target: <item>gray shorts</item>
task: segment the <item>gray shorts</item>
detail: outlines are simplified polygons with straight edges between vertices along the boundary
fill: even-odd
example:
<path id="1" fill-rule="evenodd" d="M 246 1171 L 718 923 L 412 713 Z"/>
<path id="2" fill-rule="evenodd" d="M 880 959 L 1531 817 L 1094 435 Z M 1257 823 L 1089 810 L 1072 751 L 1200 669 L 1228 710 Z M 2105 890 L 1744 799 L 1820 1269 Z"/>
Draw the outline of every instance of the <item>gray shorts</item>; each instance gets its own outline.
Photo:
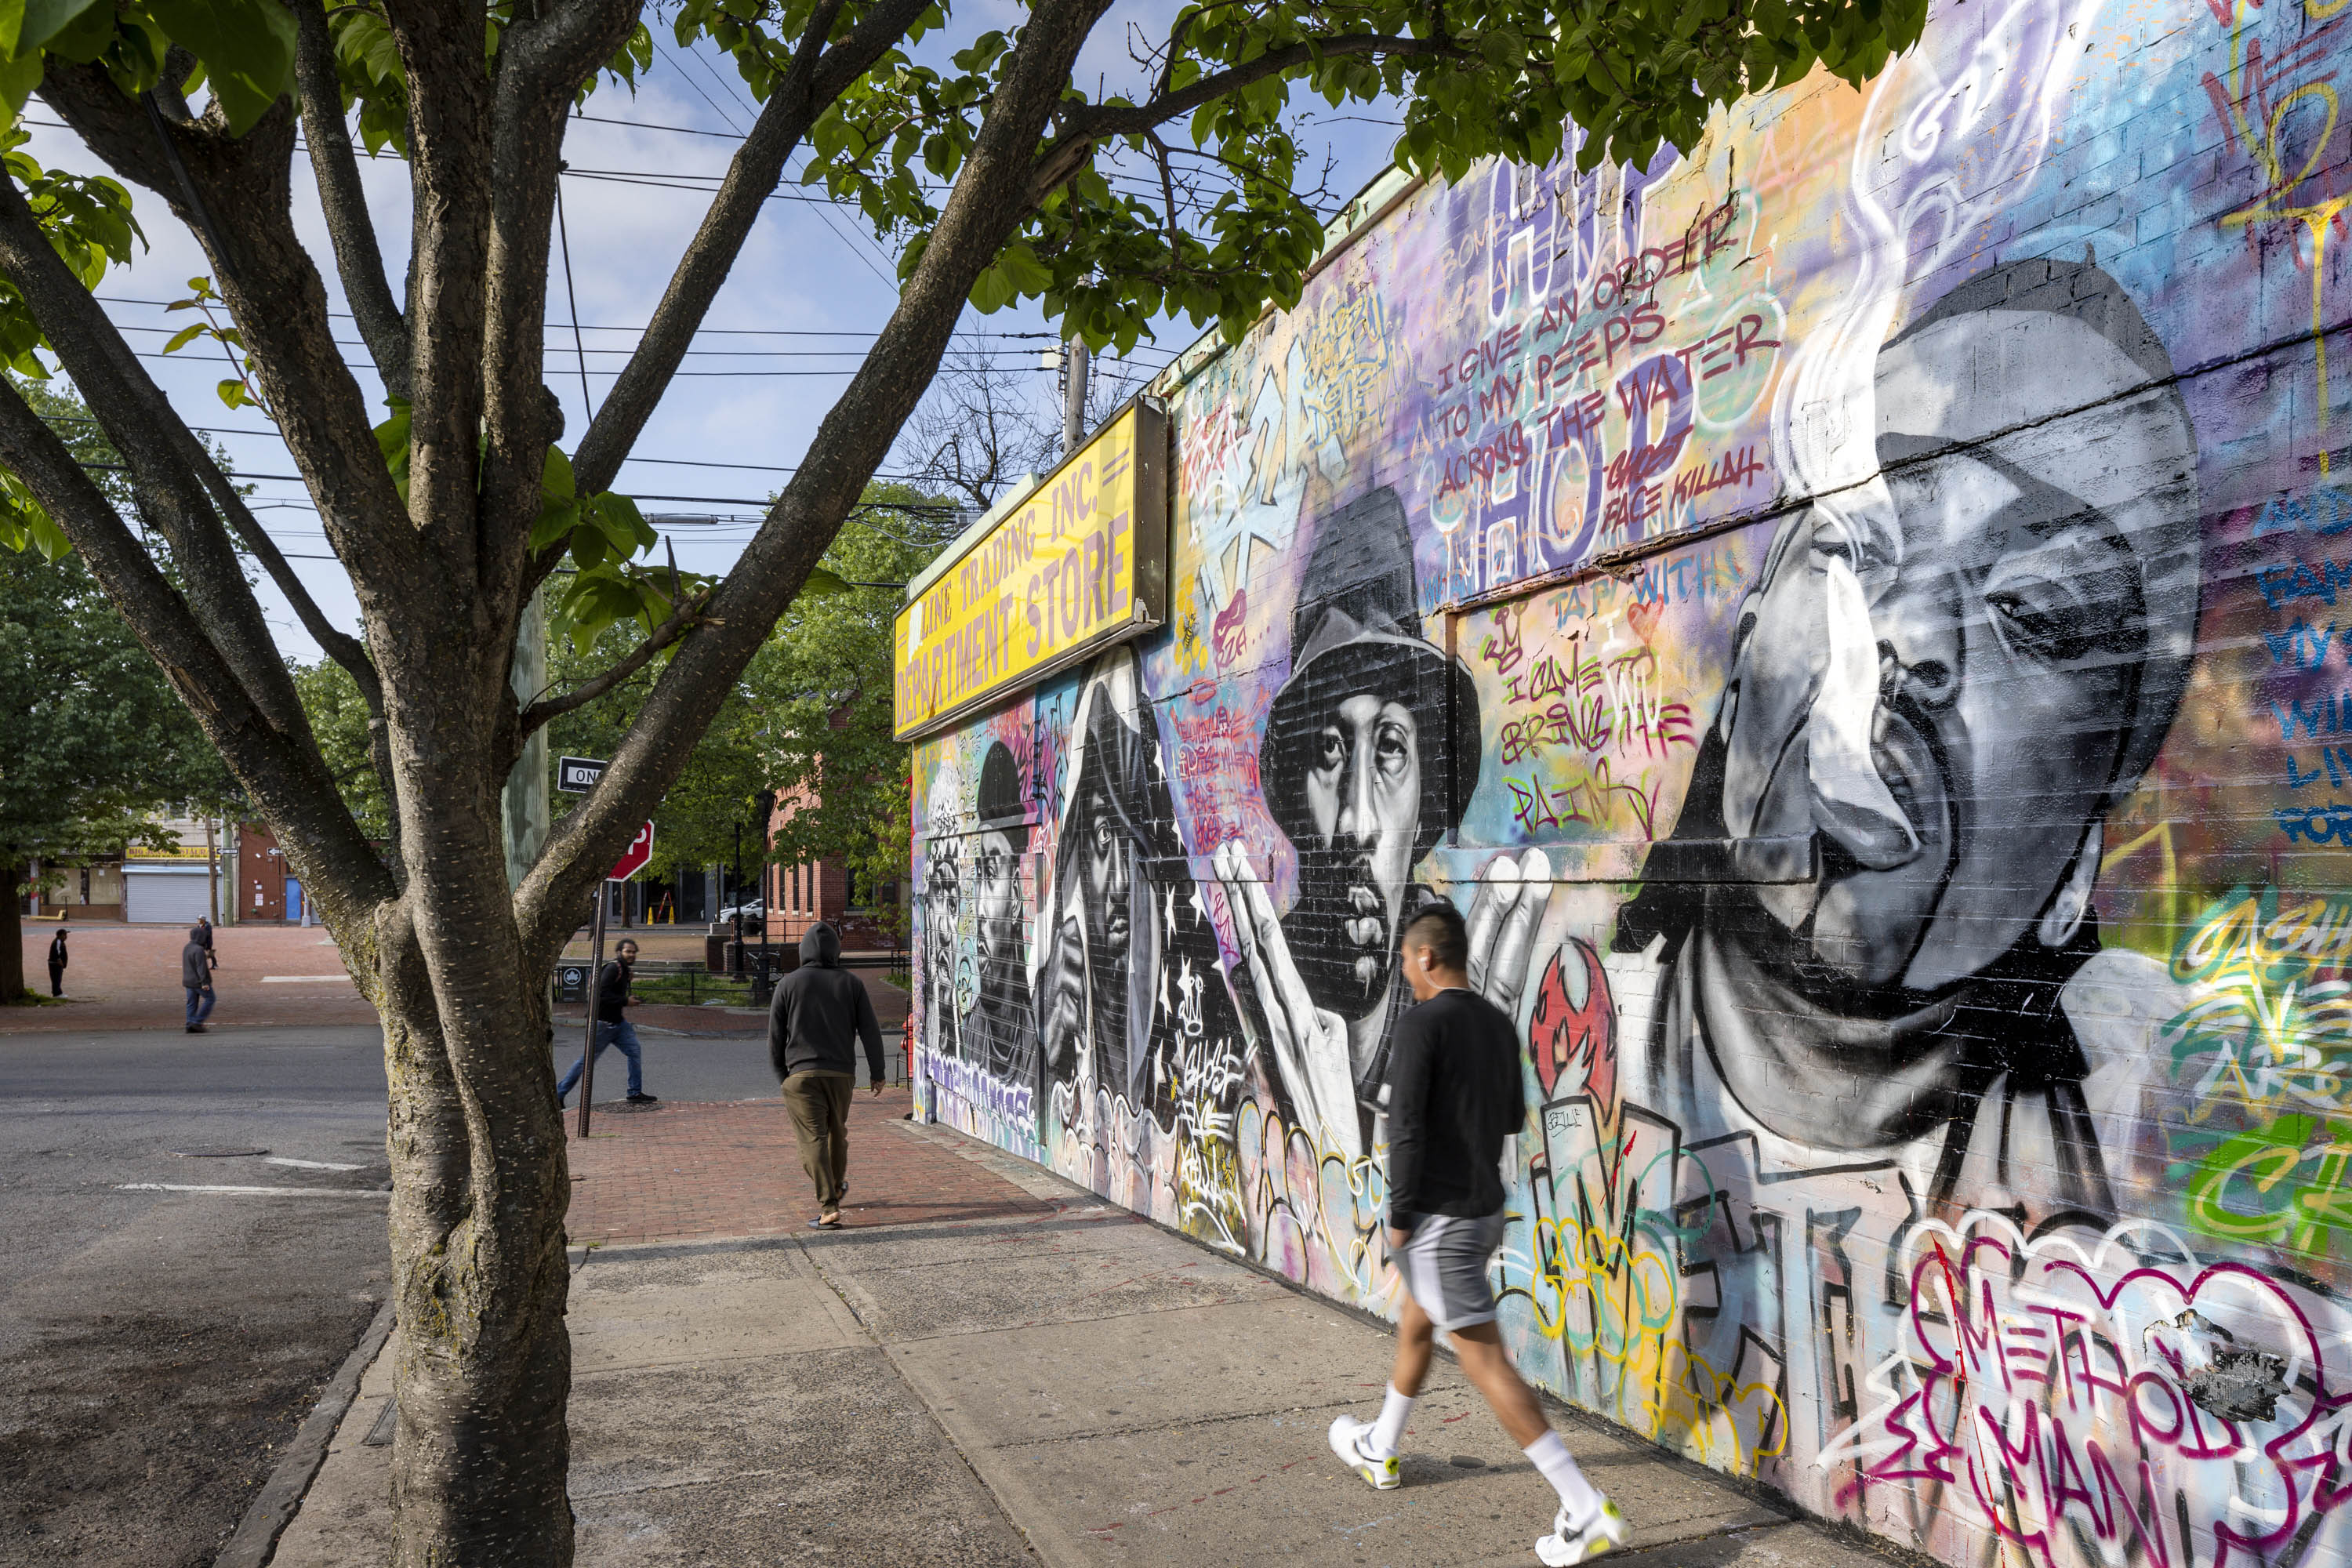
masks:
<path id="1" fill-rule="evenodd" d="M 1473 1218 L 1442 1215 L 1423 1215 L 1394 1261 L 1406 1290 L 1438 1328 L 1447 1331 L 1495 1321 L 1496 1312 L 1487 1268 L 1503 1237 L 1505 1212 Z"/>

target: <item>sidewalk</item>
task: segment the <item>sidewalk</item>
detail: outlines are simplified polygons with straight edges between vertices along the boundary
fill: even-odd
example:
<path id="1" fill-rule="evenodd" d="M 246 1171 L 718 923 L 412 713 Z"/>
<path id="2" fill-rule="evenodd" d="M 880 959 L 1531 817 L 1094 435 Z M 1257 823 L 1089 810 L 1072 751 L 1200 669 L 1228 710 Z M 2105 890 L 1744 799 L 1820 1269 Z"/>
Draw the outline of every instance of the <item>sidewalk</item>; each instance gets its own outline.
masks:
<path id="1" fill-rule="evenodd" d="M 1403 1489 L 1377 1494 L 1339 1467 L 1324 1445 L 1332 1415 L 1376 1406 L 1389 1360 L 1384 1331 L 946 1130 L 864 1116 L 853 1127 L 852 1193 L 876 1205 L 841 1234 L 806 1232 L 787 1128 L 737 1107 L 704 1107 L 636 1123 L 583 1160 L 583 1218 L 615 1213 L 593 1189 L 686 1151 L 742 1174 L 765 1161 L 783 1196 L 677 1212 L 679 1226 L 763 1222 L 782 1234 L 574 1250 L 573 1491 L 580 1564 L 793 1563 L 1087 1564 L 1526 1564 L 1551 1514 L 1552 1495 L 1448 1360 L 1440 1358 L 1409 1430 Z M 1639 1441 L 1578 1416 L 1555 1413 L 1580 1457 L 1635 1524 L 1631 1564 L 1851 1568 L 1884 1561 Z M 391 1356 L 372 1367 L 273 1563 L 290 1568 L 374 1568 L 387 1560 Z M 658 1205 L 629 1209 L 625 1235 L 659 1230 Z"/>

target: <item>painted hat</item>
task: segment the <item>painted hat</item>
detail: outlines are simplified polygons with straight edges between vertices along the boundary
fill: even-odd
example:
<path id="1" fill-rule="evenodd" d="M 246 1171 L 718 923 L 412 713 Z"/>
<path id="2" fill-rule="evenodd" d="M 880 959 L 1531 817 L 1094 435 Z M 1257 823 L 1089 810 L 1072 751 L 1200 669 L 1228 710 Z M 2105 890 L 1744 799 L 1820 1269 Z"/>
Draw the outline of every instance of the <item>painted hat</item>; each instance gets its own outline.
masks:
<path id="1" fill-rule="evenodd" d="M 1017 764 L 1010 748 L 1002 740 L 992 742 L 983 760 L 975 805 L 981 831 L 1002 831 L 1010 836 L 1026 836 L 1028 826 Z"/>

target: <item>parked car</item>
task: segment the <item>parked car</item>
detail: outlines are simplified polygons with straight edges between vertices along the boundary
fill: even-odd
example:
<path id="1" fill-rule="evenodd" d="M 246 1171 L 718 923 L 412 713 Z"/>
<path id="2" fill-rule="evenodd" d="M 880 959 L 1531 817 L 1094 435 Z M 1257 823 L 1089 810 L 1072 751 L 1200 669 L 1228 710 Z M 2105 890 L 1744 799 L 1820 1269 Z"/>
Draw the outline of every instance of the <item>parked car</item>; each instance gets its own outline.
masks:
<path id="1" fill-rule="evenodd" d="M 739 912 L 742 921 L 742 929 L 746 935 L 758 935 L 762 929 L 765 916 L 764 900 L 754 900 L 738 905 L 722 908 L 718 916 L 719 923 L 731 931 Z"/>

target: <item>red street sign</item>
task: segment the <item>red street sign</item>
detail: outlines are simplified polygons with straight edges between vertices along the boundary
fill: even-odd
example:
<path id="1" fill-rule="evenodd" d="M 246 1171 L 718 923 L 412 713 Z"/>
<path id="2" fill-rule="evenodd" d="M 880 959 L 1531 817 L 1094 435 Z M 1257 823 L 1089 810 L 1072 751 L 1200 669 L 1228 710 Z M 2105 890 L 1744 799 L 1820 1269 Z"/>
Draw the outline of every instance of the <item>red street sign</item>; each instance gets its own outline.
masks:
<path id="1" fill-rule="evenodd" d="M 608 873 L 608 879 L 614 881 L 625 880 L 645 868 L 650 861 L 654 838 L 654 823 L 648 821 L 644 824 L 636 836 Z"/>

